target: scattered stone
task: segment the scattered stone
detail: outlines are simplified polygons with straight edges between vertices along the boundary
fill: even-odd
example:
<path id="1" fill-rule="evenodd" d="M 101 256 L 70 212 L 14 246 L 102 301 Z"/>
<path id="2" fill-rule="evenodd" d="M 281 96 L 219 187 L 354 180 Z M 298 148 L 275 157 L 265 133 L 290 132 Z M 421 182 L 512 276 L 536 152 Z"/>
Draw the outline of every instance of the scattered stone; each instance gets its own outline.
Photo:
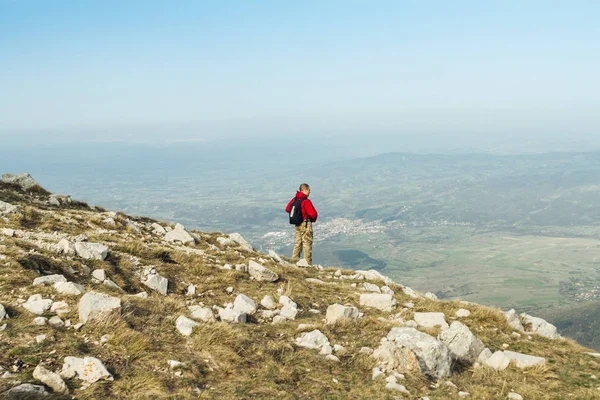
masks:
<path id="1" fill-rule="evenodd" d="M 163 295 L 167 295 L 168 289 L 168 279 L 155 272 L 147 275 L 146 280 L 143 282 L 145 286 L 149 287 L 150 289 L 154 290 Z"/>
<path id="2" fill-rule="evenodd" d="M 424 296 L 425 298 L 434 301 L 438 301 L 438 296 L 431 292 L 426 292 Z"/>
<path id="3" fill-rule="evenodd" d="M 95 269 L 92 273 L 92 277 L 98 281 L 101 282 L 103 282 L 108 278 L 105 270 L 103 269 Z"/>
<path id="4" fill-rule="evenodd" d="M 472 313 L 468 310 L 460 308 L 456 313 L 455 312 L 456 317 L 461 318 L 465 318 L 470 316 L 471 314 Z"/>
<path id="5" fill-rule="evenodd" d="M 231 287 L 227 287 L 226 290 L 227 293 L 232 294 L 234 292 L 234 288 L 230 286 Z"/>
<path id="6" fill-rule="evenodd" d="M 443 330 L 444 329 L 449 327 L 446 321 L 445 322 L 445 317 L 444 313 L 438 312 L 414 312 L 414 320 L 420 327 L 431 328 L 436 326 L 440 326 Z"/>
<path id="7" fill-rule="evenodd" d="M 73 243 L 66 239 L 61 239 L 58 243 L 58 252 L 63 254 L 69 256 L 75 255 L 76 253 L 75 245 Z"/>
<path id="8" fill-rule="evenodd" d="M 280 255 L 278 254 L 273 250 L 269 250 L 268 253 L 269 256 L 274 260 L 279 263 L 284 263 L 284 262 Z"/>
<path id="9" fill-rule="evenodd" d="M 297 345 L 304 348 L 320 350 L 325 346 L 330 346 L 330 343 L 328 339 L 321 331 L 317 330 L 312 331 L 307 333 L 302 333 L 296 340 Z"/>
<path id="10" fill-rule="evenodd" d="M 239 311 L 232 308 L 220 308 L 218 312 L 220 317 L 221 321 L 225 322 L 234 323 L 246 323 L 247 319 L 247 315 L 244 313 Z"/>
<path id="11" fill-rule="evenodd" d="M 77 242 L 73 245 L 78 256 L 84 259 L 105 260 L 108 254 L 109 249 L 106 245 L 98 243 L 84 242 Z"/>
<path id="12" fill-rule="evenodd" d="M 85 292 L 85 287 L 79 284 L 72 282 L 58 282 L 53 285 L 57 292 L 66 295 L 73 295 L 75 296 L 80 295 Z"/>
<path id="13" fill-rule="evenodd" d="M 172 230 L 166 233 L 163 240 L 169 242 L 179 242 L 183 244 L 195 243 L 195 240 L 191 234 L 185 230 L 185 227 L 181 224 L 176 224 L 176 227 Z"/>
<path id="14" fill-rule="evenodd" d="M 1 303 L 0 306 L 0 320 L 4 319 L 7 315 L 6 311 L 3 305 Z"/>
<path id="15" fill-rule="evenodd" d="M 74 377 L 77 375 L 79 379 L 89 384 L 94 383 L 101 379 L 109 381 L 113 381 L 114 379 L 100 360 L 96 358 L 92 357 L 76 358 L 78 357 L 65 357 L 63 366 L 60 374 L 62 378 L 69 379 Z"/>
<path id="16" fill-rule="evenodd" d="M 27 302 L 23 303 L 22 306 L 30 312 L 37 315 L 41 315 L 45 312 L 49 310 L 53 302 L 51 299 L 43 299 L 41 294 L 35 294 L 28 298 Z"/>
<path id="17" fill-rule="evenodd" d="M 339 304 L 333 304 L 327 308 L 326 317 L 326 324 L 335 324 L 340 321 L 348 321 L 357 320 L 359 317 L 359 311 L 356 307 L 350 306 L 346 306 Z"/>
<path id="18" fill-rule="evenodd" d="M 336 362 L 340 362 L 340 359 L 336 356 L 332 354 L 327 354 L 325 358 L 330 361 Z"/>
<path id="19" fill-rule="evenodd" d="M 520 394 L 513 392 L 509 392 L 507 396 L 507 400 L 523 400 L 523 398 Z"/>
<path id="20" fill-rule="evenodd" d="M 244 294 L 239 293 L 234 301 L 233 308 L 239 312 L 244 313 L 248 315 L 252 315 L 256 312 L 257 308 L 256 303 L 249 297 Z"/>
<path id="21" fill-rule="evenodd" d="M 47 396 L 48 394 L 44 386 L 38 385 L 34 385 L 29 383 L 25 383 L 14 387 L 7 391 L 3 393 L 1 393 L 4 399 L 16 400 L 29 399 L 35 399 L 42 396 Z"/>
<path id="22" fill-rule="evenodd" d="M 411 288 L 406 286 L 405 285 L 402 289 L 403 293 L 414 299 L 420 299 L 424 297 L 420 295 L 420 294 Z"/>
<path id="23" fill-rule="evenodd" d="M 253 252 L 254 250 L 252 246 L 243 238 L 241 234 L 237 233 L 233 233 L 229 235 L 230 240 L 231 239 L 239 245 L 245 250 L 249 252 Z"/>
<path id="24" fill-rule="evenodd" d="M 274 282 L 278 280 L 279 276 L 274 272 L 258 263 L 250 259 L 248 266 L 248 271 L 251 276 L 258 281 Z"/>
<path id="25" fill-rule="evenodd" d="M 148 297 L 148 293 L 146 292 L 141 292 L 136 294 L 133 296 L 140 298 L 147 299 Z"/>
<path id="26" fill-rule="evenodd" d="M 54 392 L 62 394 L 67 394 L 69 389 L 59 374 L 53 372 L 45 368 L 41 365 L 38 365 L 34 370 L 33 377 L 52 389 Z"/>
<path id="27" fill-rule="evenodd" d="M 410 395 L 410 393 L 404 386 L 394 382 L 388 382 L 385 387 L 387 390 L 396 391 L 405 394 Z"/>
<path id="28" fill-rule="evenodd" d="M 506 369 L 510 363 L 510 359 L 506 357 L 503 351 L 497 351 L 485 361 L 485 365 L 497 371 L 502 371 Z"/>
<path id="29" fill-rule="evenodd" d="M 3 215 L 8 215 L 17 211 L 17 206 L 11 204 L 3 201 L 0 201 L 0 215 L 5 216 Z M 13 233 L 14 235 L 14 230 Z"/>
<path id="30" fill-rule="evenodd" d="M 192 297 L 190 296 L 194 296 L 196 293 L 196 286 L 192 284 L 190 284 L 187 289 L 186 295 Z"/>
<path id="31" fill-rule="evenodd" d="M 369 293 L 367 294 L 361 294 L 360 296 L 359 305 L 372 308 L 387 312 L 391 312 L 395 305 L 397 301 L 392 297 L 394 296 L 387 294 Z"/>
<path id="32" fill-rule="evenodd" d="M 47 324 L 48 320 L 47 318 L 43 317 L 37 317 L 32 321 L 33 325 L 41 326 L 45 326 Z"/>
<path id="33" fill-rule="evenodd" d="M 176 327 L 179 332 L 183 335 L 185 336 L 189 336 L 193 333 L 193 328 L 199 326 L 200 324 L 182 315 L 177 318 L 176 323 Z"/>
<path id="34" fill-rule="evenodd" d="M 63 275 L 57 274 L 52 275 L 42 276 L 34 279 L 33 284 L 34 286 L 41 285 L 50 284 L 54 285 L 56 283 L 63 282 L 67 282 L 67 280 Z"/>
<path id="35" fill-rule="evenodd" d="M 208 323 L 216 322 L 216 319 L 211 309 L 207 307 L 195 306 L 190 306 L 189 308 L 191 316 L 194 320 L 200 321 Z"/>
<path id="36" fill-rule="evenodd" d="M 5 236 L 10 237 L 14 237 L 15 235 L 15 230 L 7 228 L 2 228 L 1 230 L 0 228 L 0 233 Z"/>
<path id="37" fill-rule="evenodd" d="M 519 319 L 519 318 L 514 309 L 511 309 L 511 310 L 504 312 L 505 317 L 508 323 L 511 327 L 512 328 L 520 331 L 524 331 L 524 328 Z"/>
<path id="38" fill-rule="evenodd" d="M 25 190 L 28 190 L 36 186 L 39 186 L 37 182 L 33 179 L 31 175 L 27 173 L 20 174 L 2 174 L 2 181 L 6 183 L 10 183 L 15 184 Z"/>
<path id="39" fill-rule="evenodd" d="M 261 303 L 260 304 L 265 308 L 269 310 L 272 310 L 276 308 L 277 306 L 273 298 L 269 295 L 265 295 L 261 301 Z"/>
<path id="40" fill-rule="evenodd" d="M 78 309 L 80 322 L 85 323 L 94 319 L 100 319 L 105 317 L 110 314 L 115 313 L 120 314 L 121 306 L 121 301 L 119 298 L 107 295 L 107 294 L 95 292 L 86 292 L 79 301 Z"/>
<path id="41" fill-rule="evenodd" d="M 485 363 L 492 355 L 492 353 L 489 348 L 485 348 L 478 356 L 477 361 L 478 362 L 482 364 L 486 364 Z"/>
<path id="42" fill-rule="evenodd" d="M 544 358 L 535 356 L 527 355 L 510 351 L 504 351 L 504 356 L 514 363 L 518 368 L 522 369 L 531 367 L 539 365 L 545 365 L 546 361 Z"/>
<path id="43" fill-rule="evenodd" d="M 372 348 L 368 347 L 361 347 L 360 351 L 359 349 L 359 354 L 361 354 L 372 355 L 374 351 Z"/>
<path id="44" fill-rule="evenodd" d="M 469 363 L 475 362 L 485 347 L 481 341 L 471 332 L 467 326 L 455 320 L 448 329 L 442 330 L 438 337 L 439 340 L 447 345 L 453 355 L 454 359 Z"/>
<path id="45" fill-rule="evenodd" d="M 165 235 L 167 232 L 164 227 L 157 223 L 153 223 L 149 226 L 152 228 L 152 232 L 157 235 Z"/>
<path id="46" fill-rule="evenodd" d="M 470 396 L 470 393 L 462 391 L 459 391 L 458 394 L 458 396 L 462 398 L 466 398 L 466 397 Z"/>
<path id="47" fill-rule="evenodd" d="M 296 266 L 301 267 L 310 267 L 310 265 L 307 261 L 307 260 L 303 258 L 304 259 L 300 259 L 296 264 Z"/>
<path id="48" fill-rule="evenodd" d="M 529 324 L 529 331 L 550 339 L 555 340 L 560 338 L 560 336 L 557 332 L 557 328 L 543 319 L 531 316 L 525 313 L 523 313 L 519 316 L 526 322 L 524 323 Z"/>
<path id="49" fill-rule="evenodd" d="M 53 316 L 48 320 L 48 324 L 51 326 L 56 327 L 64 327 L 65 325 L 64 321 L 59 317 L 57 316 Z"/>
<path id="50" fill-rule="evenodd" d="M 376 285 L 371 283 L 366 282 L 362 284 L 364 290 L 368 292 L 378 293 L 382 293 L 380 288 Z"/>
<path id="51" fill-rule="evenodd" d="M 35 340 L 37 344 L 39 344 L 45 341 L 47 337 L 46 336 L 46 335 L 41 334 L 43 335 L 39 335 L 35 337 Z"/>
<path id="52" fill-rule="evenodd" d="M 298 307 L 296 303 L 292 301 L 289 297 L 285 296 L 280 296 L 279 303 L 283 305 L 283 307 L 280 311 L 279 317 L 284 318 L 287 320 L 294 320 L 298 312 Z"/>
<path id="53" fill-rule="evenodd" d="M 123 291 L 123 289 L 110 279 L 107 279 L 102 283 L 106 286 L 110 288 L 115 289 L 121 291 Z"/>
<path id="54" fill-rule="evenodd" d="M 396 293 L 388 286 L 382 286 L 380 290 L 381 290 L 381 293 L 386 294 L 393 295 Z"/>

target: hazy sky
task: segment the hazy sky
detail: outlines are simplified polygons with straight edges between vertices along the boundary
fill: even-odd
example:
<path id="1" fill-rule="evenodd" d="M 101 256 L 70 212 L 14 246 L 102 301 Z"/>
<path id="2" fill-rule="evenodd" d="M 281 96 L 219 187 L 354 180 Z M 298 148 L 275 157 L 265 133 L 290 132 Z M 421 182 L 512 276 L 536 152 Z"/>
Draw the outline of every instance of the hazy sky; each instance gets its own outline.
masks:
<path id="1" fill-rule="evenodd" d="M 52 132 L 58 131 L 87 132 L 117 136 L 133 132 L 148 132 L 160 136 L 177 132 L 191 135 L 320 132 L 334 133 L 357 132 L 400 133 L 449 131 L 476 134 L 600 134 L 600 1 L 298 1 L 66 1 L 0 0 L 0 134 L 24 134 L 29 131 Z"/>

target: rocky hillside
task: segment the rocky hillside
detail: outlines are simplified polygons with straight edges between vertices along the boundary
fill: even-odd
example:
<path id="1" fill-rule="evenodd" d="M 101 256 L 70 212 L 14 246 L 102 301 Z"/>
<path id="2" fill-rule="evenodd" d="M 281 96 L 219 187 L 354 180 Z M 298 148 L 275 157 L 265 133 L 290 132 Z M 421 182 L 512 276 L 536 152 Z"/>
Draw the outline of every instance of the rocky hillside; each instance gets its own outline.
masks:
<path id="1" fill-rule="evenodd" d="M 0 398 L 157 399 L 583 399 L 600 398 L 600 359 L 592 351 L 558 335 L 554 326 L 541 319 L 461 301 L 438 301 L 432 293 L 421 294 L 374 271 L 352 271 L 293 263 L 275 253 L 259 254 L 239 235 L 189 231 L 180 225 L 111 212 L 44 191 L 29 175 L 4 175 L 0 185 Z"/>

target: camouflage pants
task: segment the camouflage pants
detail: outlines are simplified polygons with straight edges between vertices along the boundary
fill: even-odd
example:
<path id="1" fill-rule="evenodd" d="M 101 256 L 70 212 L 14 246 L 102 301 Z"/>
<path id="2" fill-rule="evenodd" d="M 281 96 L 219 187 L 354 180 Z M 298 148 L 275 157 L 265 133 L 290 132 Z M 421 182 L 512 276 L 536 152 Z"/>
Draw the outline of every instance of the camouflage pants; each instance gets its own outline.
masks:
<path id="1" fill-rule="evenodd" d="M 308 264 L 312 265 L 312 255 L 313 233 L 312 222 L 303 222 L 300 226 L 296 226 L 296 230 L 295 243 L 293 251 L 292 258 L 295 261 L 299 260 L 302 250 L 304 250 L 304 257 L 308 263 Z"/>

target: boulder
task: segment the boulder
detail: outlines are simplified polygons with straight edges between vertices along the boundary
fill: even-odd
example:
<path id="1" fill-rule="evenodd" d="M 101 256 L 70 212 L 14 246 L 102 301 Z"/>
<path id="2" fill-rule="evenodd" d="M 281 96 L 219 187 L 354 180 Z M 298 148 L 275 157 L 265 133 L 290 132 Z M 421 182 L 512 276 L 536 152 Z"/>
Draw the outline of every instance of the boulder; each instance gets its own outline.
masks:
<path id="1" fill-rule="evenodd" d="M 168 279 L 164 277 L 157 273 L 151 273 L 147 275 L 146 279 L 143 283 L 149 288 L 154 290 L 163 295 L 167 295 L 168 291 Z"/>
<path id="2" fill-rule="evenodd" d="M 447 345 L 451 352 L 454 359 L 464 362 L 471 363 L 475 362 L 485 347 L 481 341 L 471 332 L 467 326 L 457 321 L 456 321 L 451 324 L 449 328 L 442 330 L 438 337 L 441 342 Z"/>
<path id="3" fill-rule="evenodd" d="M 457 310 L 455 314 L 456 317 L 461 318 L 469 317 L 471 314 L 472 313 L 468 310 L 464 309 L 460 308 L 462 309 Z"/>
<path id="4" fill-rule="evenodd" d="M 185 227 L 181 224 L 176 224 L 176 228 L 166 233 L 163 240 L 169 242 L 181 242 L 182 244 L 195 243 L 195 240 L 191 234 L 185 230 Z"/>
<path id="5" fill-rule="evenodd" d="M 485 364 L 486 361 L 493 355 L 489 348 L 485 348 L 478 356 L 477 361 L 478 362 L 481 364 Z"/>
<path id="6" fill-rule="evenodd" d="M 437 295 L 431 292 L 426 292 L 424 296 L 425 298 L 433 301 L 437 301 L 438 299 Z"/>
<path id="7" fill-rule="evenodd" d="M 85 292 L 85 286 L 72 282 L 58 282 L 54 284 L 55 290 L 59 293 L 66 295 L 71 295 L 75 296 L 80 295 Z"/>
<path id="8" fill-rule="evenodd" d="M 250 259 L 248 266 L 248 271 L 251 276 L 258 281 L 274 282 L 278 280 L 279 276 L 274 272 L 258 263 Z"/>
<path id="9" fill-rule="evenodd" d="M 25 400 L 23 399 L 31 400 L 48 396 L 48 392 L 46 390 L 44 386 L 39 385 L 35 385 L 28 383 L 25 383 L 18 385 L 3 393 L 1 393 L 3 399 L 12 400 Z"/>
<path id="10" fill-rule="evenodd" d="M 511 310 L 504 312 L 505 317 L 508 323 L 513 329 L 521 331 L 524 331 L 524 328 L 519 319 L 519 318 L 514 309 L 511 309 Z"/>
<path id="11" fill-rule="evenodd" d="M 217 241 L 221 246 L 228 246 L 236 244 L 232 239 L 224 237 L 219 237 L 218 236 Z"/>
<path id="12" fill-rule="evenodd" d="M 7 215 L 17 211 L 18 207 L 9 203 L 2 201 L 0 201 L 0 215 Z"/>
<path id="13" fill-rule="evenodd" d="M 364 290 L 368 292 L 378 293 L 382 293 L 381 289 L 377 285 L 370 283 L 366 282 L 362 284 Z"/>
<path id="14" fill-rule="evenodd" d="M 450 375 L 452 359 L 450 350 L 446 345 L 435 338 L 419 331 L 413 328 L 403 327 L 391 328 L 387 336 L 387 340 L 414 352 L 419 364 L 421 371 L 425 374 L 433 378 L 442 379 Z"/>
<path id="15" fill-rule="evenodd" d="M 58 246 L 58 252 L 62 254 L 70 256 L 76 254 L 76 250 L 74 244 L 68 240 L 66 239 L 61 239 L 58 243 L 57 248 Z"/>
<path id="16" fill-rule="evenodd" d="M 445 317 L 444 313 L 438 312 L 415 312 L 413 318 L 418 325 L 418 326 L 428 328 L 432 328 L 436 326 L 440 326 L 443 330 L 444 329 L 449 327 L 446 321 L 445 322 Z"/>
<path id="17" fill-rule="evenodd" d="M 403 373 L 409 373 L 420 370 L 419 362 L 414 352 L 406 347 L 390 341 L 389 342 L 385 337 L 378 348 L 374 350 L 369 349 L 373 358 L 377 361 L 378 369 L 388 371 L 388 372 L 395 371 Z M 363 353 L 362 348 L 360 353 Z"/>
<path id="18" fill-rule="evenodd" d="M 504 356 L 512 362 L 519 368 L 522 369 L 531 367 L 539 365 L 545 365 L 546 361 L 544 358 L 535 356 L 527 355 L 510 351 L 504 350 Z"/>
<path id="19" fill-rule="evenodd" d="M 326 317 L 326 324 L 334 324 L 340 321 L 350 321 L 357 320 L 360 314 L 358 308 L 351 306 L 347 306 L 335 303 L 327 308 Z"/>
<path id="20" fill-rule="evenodd" d="M 532 332 L 549 339 L 555 340 L 560 338 L 560 336 L 557 332 L 557 328 L 543 319 L 531 316 L 525 313 L 523 313 L 520 315 L 526 324 L 529 324 L 528 331 Z"/>
<path id="21" fill-rule="evenodd" d="M 233 233 L 229 235 L 229 238 L 235 242 L 239 245 L 245 250 L 250 252 L 254 251 L 253 247 L 243 238 L 241 234 L 237 233 Z"/>
<path id="22" fill-rule="evenodd" d="M 249 297 L 244 294 L 240 293 L 234 301 L 233 306 L 234 309 L 240 312 L 248 315 L 252 315 L 256 312 L 257 308 L 256 303 Z"/>
<path id="23" fill-rule="evenodd" d="M 35 186 L 39 186 L 37 182 L 33 179 L 31 175 L 27 173 L 20 174 L 2 174 L 2 182 L 9 183 L 17 185 L 25 190 L 29 190 Z"/>
<path id="24" fill-rule="evenodd" d="M 176 323 L 176 327 L 179 332 L 183 335 L 185 336 L 189 336 L 193 333 L 193 328 L 199 326 L 200 324 L 182 315 L 177 318 Z"/>
<path id="25" fill-rule="evenodd" d="M 220 308 L 218 312 L 221 321 L 226 322 L 233 323 L 237 324 L 246 323 L 247 319 L 247 315 L 244 313 L 239 311 L 232 308 Z"/>
<path id="26" fill-rule="evenodd" d="M 59 301 L 57 302 L 53 302 L 52 306 L 51 306 L 50 310 L 52 313 L 56 313 L 58 315 L 64 315 L 69 313 L 70 309 L 68 303 L 67 303 L 63 301 Z"/>
<path id="27" fill-rule="evenodd" d="M 79 302 L 78 308 L 79 314 L 79 318 L 82 323 L 86 323 L 91 320 L 103 318 L 110 314 L 115 313 L 120 314 L 121 306 L 121 299 L 103 293 L 93 292 L 88 292 L 83 295 Z"/>
<path id="28" fill-rule="evenodd" d="M 288 320 L 294 320 L 298 312 L 298 305 L 287 296 L 280 296 L 279 303 L 283 305 L 282 309 L 280 311 L 279 317 Z"/>
<path id="29" fill-rule="evenodd" d="M 84 242 L 76 242 L 74 245 L 75 251 L 80 258 L 87 259 L 103 260 L 107 257 L 109 249 L 106 245 L 98 243 Z"/>
<path id="30" fill-rule="evenodd" d="M 48 318 L 44 317 L 37 317 L 33 319 L 32 324 L 38 326 L 44 326 L 47 324 L 48 320 Z"/>
<path id="31" fill-rule="evenodd" d="M 205 322 L 209 323 L 216 322 L 216 319 L 211 308 L 199 306 L 195 305 L 197 306 L 192 306 L 188 307 L 191 315 L 192 319 L 199 321 Z"/>
<path id="32" fill-rule="evenodd" d="M 101 379 L 109 381 L 113 381 L 114 379 L 100 360 L 96 358 L 92 357 L 76 358 L 78 357 L 65 357 L 62 369 L 60 373 L 61 377 L 68 379 L 72 378 L 76 376 L 81 380 L 89 384 L 94 383 Z"/>
<path id="33" fill-rule="evenodd" d="M 507 396 L 507 400 L 523 400 L 523 397 L 519 394 L 515 392 L 509 392 Z"/>
<path id="34" fill-rule="evenodd" d="M 41 315 L 45 313 L 45 312 L 49 310 L 53 302 L 51 299 L 43 299 L 40 294 L 36 294 L 29 297 L 27 301 L 21 305 L 30 312 L 37 315 Z"/>
<path id="35" fill-rule="evenodd" d="M 312 330 L 314 331 L 302 333 L 296 340 L 298 346 L 310 349 L 322 350 L 322 348 L 326 346 L 330 346 L 330 343 L 328 339 L 321 331 L 317 330 Z"/>
<path id="36" fill-rule="evenodd" d="M 62 394 L 68 394 L 68 388 L 63 380 L 60 375 L 49 370 L 40 365 L 38 365 L 34 370 L 33 377 L 52 389 L 54 392 Z"/>
<path id="37" fill-rule="evenodd" d="M 1 303 L 0 305 L 0 320 L 4 319 L 7 315 L 5 308 Z"/>
<path id="38" fill-rule="evenodd" d="M 165 235 L 167 232 L 164 227 L 157 223 L 152 223 L 150 227 L 152 228 L 152 232 L 157 235 Z"/>
<path id="39" fill-rule="evenodd" d="M 275 261 L 279 263 L 284 263 L 284 262 L 280 255 L 275 252 L 275 251 L 270 249 L 268 252 L 268 255 Z"/>
<path id="40" fill-rule="evenodd" d="M 420 299 L 424 297 L 421 295 L 413 289 L 409 287 L 405 286 L 402 288 L 403 293 L 414 299 Z"/>
<path id="41" fill-rule="evenodd" d="M 395 305 L 396 301 L 392 295 L 388 294 L 370 293 L 360 295 L 359 304 L 363 306 L 377 309 L 382 311 L 391 312 Z"/>
<path id="42" fill-rule="evenodd" d="M 300 259 L 297 263 L 296 261 L 296 266 L 301 267 L 305 267 L 303 268 L 310 267 L 310 265 L 307 260 L 303 258 L 304 259 Z"/>
<path id="43" fill-rule="evenodd" d="M 48 324 L 51 326 L 57 327 L 61 327 L 65 326 L 65 324 L 63 320 L 59 317 L 57 316 L 53 316 L 48 320 Z"/>
<path id="44" fill-rule="evenodd" d="M 265 295 L 261 301 L 261 303 L 260 304 L 265 308 L 269 310 L 272 310 L 276 308 L 277 306 L 273 298 L 269 295 Z"/>
<path id="45" fill-rule="evenodd" d="M 107 278 L 107 275 L 105 270 L 103 269 L 95 269 L 92 273 L 92 277 L 98 281 L 100 282 L 104 282 Z"/>
<path id="46" fill-rule="evenodd" d="M 510 363 L 510 359 L 506 357 L 503 351 L 496 351 L 485 361 L 485 365 L 497 371 L 502 371 L 506 369 Z"/>
<path id="47" fill-rule="evenodd" d="M 57 274 L 52 275 L 42 276 L 34 279 L 33 284 L 35 286 L 39 285 L 50 284 L 54 285 L 56 283 L 63 282 L 67 282 L 67 280 L 63 275 Z"/>

